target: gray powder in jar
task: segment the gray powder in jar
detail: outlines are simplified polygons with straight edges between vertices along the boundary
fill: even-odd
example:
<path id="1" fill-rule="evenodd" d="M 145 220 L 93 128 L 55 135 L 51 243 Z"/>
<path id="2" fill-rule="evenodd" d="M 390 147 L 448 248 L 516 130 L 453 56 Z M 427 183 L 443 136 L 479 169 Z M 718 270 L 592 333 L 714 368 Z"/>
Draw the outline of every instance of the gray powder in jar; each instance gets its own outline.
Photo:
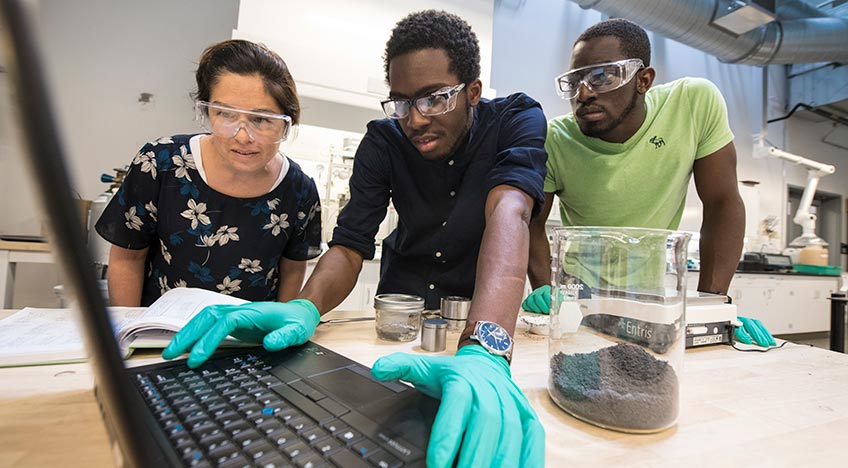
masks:
<path id="1" fill-rule="evenodd" d="M 676 420 L 679 406 L 678 379 L 674 370 L 667 362 L 656 359 L 639 346 L 622 343 L 588 353 L 570 354 L 558 353 L 551 358 L 551 378 L 553 386 L 552 397 L 559 406 L 578 417 L 605 427 L 622 430 L 643 431 L 659 430 L 667 427 Z"/>

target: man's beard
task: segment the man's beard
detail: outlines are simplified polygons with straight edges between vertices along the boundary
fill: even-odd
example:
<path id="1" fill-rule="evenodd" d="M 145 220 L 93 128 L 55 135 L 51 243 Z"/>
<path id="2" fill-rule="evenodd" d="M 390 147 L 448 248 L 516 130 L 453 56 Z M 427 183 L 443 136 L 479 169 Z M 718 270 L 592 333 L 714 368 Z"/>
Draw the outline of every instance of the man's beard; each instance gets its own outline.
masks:
<path id="1" fill-rule="evenodd" d="M 582 132 L 589 137 L 601 138 L 601 136 L 614 129 L 624 121 L 635 108 L 637 103 L 638 94 L 634 88 L 632 97 L 628 104 L 616 119 L 608 122 L 582 122 L 578 120 L 578 124 Z"/>

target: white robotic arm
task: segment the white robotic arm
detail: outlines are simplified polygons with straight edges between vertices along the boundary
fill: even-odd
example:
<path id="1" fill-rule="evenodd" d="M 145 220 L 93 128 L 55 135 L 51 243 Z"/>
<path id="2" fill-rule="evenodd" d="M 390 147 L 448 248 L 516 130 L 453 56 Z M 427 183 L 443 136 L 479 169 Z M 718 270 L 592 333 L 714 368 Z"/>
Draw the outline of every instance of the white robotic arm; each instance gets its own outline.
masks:
<path id="1" fill-rule="evenodd" d="M 818 239 L 815 233 L 816 215 L 811 212 L 812 203 L 820 178 L 827 175 L 836 173 L 836 168 L 832 165 L 820 163 L 800 156 L 783 151 L 773 147 L 762 147 L 758 149 L 763 152 L 766 156 L 784 160 L 807 168 L 807 182 L 800 201 L 798 209 L 793 219 L 794 222 L 802 227 L 802 236 L 791 243 L 796 244 L 799 239 Z"/>

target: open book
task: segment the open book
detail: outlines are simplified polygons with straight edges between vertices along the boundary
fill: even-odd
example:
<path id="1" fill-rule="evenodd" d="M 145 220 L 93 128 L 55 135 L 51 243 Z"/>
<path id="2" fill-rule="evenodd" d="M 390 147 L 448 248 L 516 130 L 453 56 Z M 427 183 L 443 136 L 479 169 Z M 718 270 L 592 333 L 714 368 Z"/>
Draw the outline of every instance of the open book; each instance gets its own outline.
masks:
<path id="1" fill-rule="evenodd" d="M 0 321 L 0 367 L 81 362 L 86 360 L 86 352 L 75 312 L 70 309 L 48 309 L 26 308 Z M 217 304 L 240 304 L 248 301 L 206 290 L 191 288 L 176 288 L 165 293 L 148 308 L 110 307 L 109 311 L 118 344 L 125 357 L 129 357 L 136 348 L 165 348 L 175 333 L 206 306 Z M 228 337 L 220 346 L 256 346 Z"/>

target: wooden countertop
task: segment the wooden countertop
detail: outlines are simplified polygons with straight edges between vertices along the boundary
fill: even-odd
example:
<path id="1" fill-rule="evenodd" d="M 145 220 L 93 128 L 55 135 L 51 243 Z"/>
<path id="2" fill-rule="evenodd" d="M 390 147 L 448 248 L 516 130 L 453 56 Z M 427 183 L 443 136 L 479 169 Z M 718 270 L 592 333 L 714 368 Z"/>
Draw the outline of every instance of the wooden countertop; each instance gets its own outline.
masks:
<path id="1" fill-rule="evenodd" d="M 791 343 L 767 353 L 740 352 L 725 346 L 687 350 L 681 380 L 681 414 L 677 426 L 658 434 L 636 435 L 608 431 L 577 420 L 561 411 L 547 395 L 548 358 L 546 337 L 528 334 L 523 323 L 519 323 L 512 369 L 516 382 L 524 391 L 546 429 L 546 465 L 558 467 L 607 466 L 844 466 L 845 448 L 848 444 L 848 355 Z M 91 389 L 91 372 L 86 364 L 0 369 L 0 466 L 111 466 L 108 441 Z M 417 342 L 395 344 L 376 340 L 373 322 L 320 325 L 312 340 L 370 366 L 377 357 L 396 351 L 422 352 Z M 154 353 L 129 362 L 134 365 L 158 359 Z M 457 334 L 448 334 L 449 347 L 455 346 Z M 451 348 L 440 354 L 452 354 Z"/>
<path id="2" fill-rule="evenodd" d="M 0 240 L 0 250 L 23 251 L 50 252 L 50 245 L 46 242 L 9 241 Z"/>

